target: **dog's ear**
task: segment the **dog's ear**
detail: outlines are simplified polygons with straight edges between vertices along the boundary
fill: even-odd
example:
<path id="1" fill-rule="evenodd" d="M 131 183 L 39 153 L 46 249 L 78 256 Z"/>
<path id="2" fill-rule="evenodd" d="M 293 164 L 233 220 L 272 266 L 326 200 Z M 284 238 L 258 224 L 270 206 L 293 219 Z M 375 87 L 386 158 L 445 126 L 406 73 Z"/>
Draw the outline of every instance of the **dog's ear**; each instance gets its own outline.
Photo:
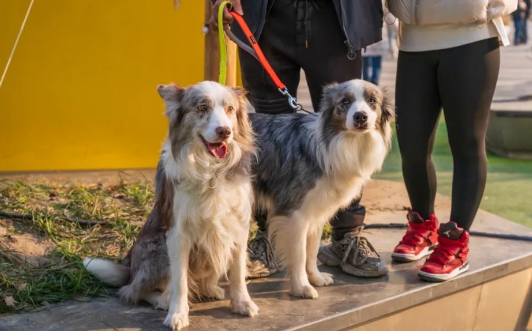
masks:
<path id="1" fill-rule="evenodd" d="M 334 82 L 333 83 L 326 85 L 323 89 L 322 99 L 321 102 L 320 106 L 320 110 L 323 111 L 333 108 L 335 98 L 339 90 L 338 85 L 338 83 Z"/>
<path id="2" fill-rule="evenodd" d="M 247 91 L 243 88 L 238 86 L 236 87 L 232 87 L 231 90 L 239 97 L 244 97 L 247 93 Z"/>
<path id="3" fill-rule="evenodd" d="M 238 108 L 236 112 L 237 121 L 237 125 L 234 131 L 234 135 L 235 139 L 239 144 L 241 149 L 246 152 L 254 152 L 255 149 L 253 144 L 253 140 L 254 134 L 249 121 L 248 112 L 252 106 L 245 96 L 247 92 L 244 88 L 238 87 L 232 87 L 231 90 L 237 95 L 239 104 Z"/>
<path id="4" fill-rule="evenodd" d="M 157 88 L 158 93 L 165 102 L 167 109 L 165 113 L 168 117 L 170 112 L 179 108 L 182 100 L 183 99 L 184 89 L 176 84 L 172 83 L 167 85 L 159 85 Z"/>
<path id="5" fill-rule="evenodd" d="M 381 126 L 382 126 L 389 122 L 393 120 L 395 116 L 394 105 L 393 101 L 389 96 L 389 94 L 386 88 L 383 88 L 382 91 L 383 97 L 383 101 L 381 107 Z"/>

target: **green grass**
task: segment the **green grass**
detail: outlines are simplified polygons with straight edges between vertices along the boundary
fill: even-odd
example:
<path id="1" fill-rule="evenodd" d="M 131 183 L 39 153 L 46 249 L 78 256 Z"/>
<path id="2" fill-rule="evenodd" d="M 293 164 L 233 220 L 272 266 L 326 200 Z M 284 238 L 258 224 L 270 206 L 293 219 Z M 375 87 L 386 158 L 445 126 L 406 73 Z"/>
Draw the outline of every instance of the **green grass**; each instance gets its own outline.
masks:
<path id="1" fill-rule="evenodd" d="M 98 280 L 88 274 L 82 264 L 82 256 L 97 256 L 119 261 L 132 246 L 141 227 L 152 207 L 153 201 L 153 188 L 146 182 L 124 183 L 114 186 L 104 187 L 100 185 L 84 186 L 67 186 L 56 183 L 48 184 L 36 183 L 26 184 L 19 182 L 0 182 L 0 211 L 34 215 L 34 220 L 14 220 L 0 219 L 0 226 L 7 230 L 8 235 L 0 237 L 0 314 L 27 311 L 62 301 L 90 296 L 107 296 L 108 288 Z M 20 234 L 30 234 L 36 238 L 51 243 L 52 249 L 40 263 L 26 261 L 23 252 L 14 251 L 9 245 Z M 105 224 L 88 227 L 80 225 L 64 218 L 105 222 Z"/>
<path id="2" fill-rule="evenodd" d="M 484 197 L 480 208 L 532 228 L 532 160 L 521 160 L 504 158 L 488 153 L 488 179 Z M 450 149 L 448 145 L 446 125 L 443 119 L 439 125 L 433 155 L 438 177 L 438 192 L 447 196 L 451 195 L 453 164 Z M 385 163 L 382 173 L 378 174 L 375 178 L 398 181 L 402 181 L 401 162 L 397 141 L 394 139 L 393 148 Z"/>

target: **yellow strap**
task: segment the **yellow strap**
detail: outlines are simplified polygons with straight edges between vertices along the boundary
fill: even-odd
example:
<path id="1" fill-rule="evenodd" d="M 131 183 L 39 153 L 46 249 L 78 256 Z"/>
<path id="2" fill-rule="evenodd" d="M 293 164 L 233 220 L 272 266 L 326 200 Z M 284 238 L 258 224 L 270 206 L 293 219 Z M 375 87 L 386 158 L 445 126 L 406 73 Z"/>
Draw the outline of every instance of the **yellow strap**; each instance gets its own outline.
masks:
<path id="1" fill-rule="evenodd" d="M 224 31 L 223 20 L 223 13 L 225 6 L 228 6 L 228 10 L 232 10 L 232 3 L 229 1 L 225 1 L 221 3 L 218 12 L 218 32 L 219 36 L 220 56 L 220 64 L 219 83 L 226 86 L 227 70 L 227 60 L 228 62 L 227 48 Z"/>

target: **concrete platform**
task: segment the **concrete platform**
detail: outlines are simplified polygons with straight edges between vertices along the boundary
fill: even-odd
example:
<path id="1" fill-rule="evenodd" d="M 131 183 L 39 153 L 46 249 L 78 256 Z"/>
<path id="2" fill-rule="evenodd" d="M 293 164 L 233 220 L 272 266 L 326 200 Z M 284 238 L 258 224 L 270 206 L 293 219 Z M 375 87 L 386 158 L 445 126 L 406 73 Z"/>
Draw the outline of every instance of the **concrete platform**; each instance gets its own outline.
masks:
<path id="1" fill-rule="evenodd" d="M 287 279 L 282 275 L 254 281 L 248 285 L 252 296 L 261 309 L 258 317 L 251 319 L 230 314 L 228 300 L 194 304 L 191 310 L 190 331 L 209 330 L 231 331 L 242 330 L 325 330 L 329 331 L 344 330 L 368 331 L 373 330 L 427 330 L 426 323 L 434 322 L 438 330 L 462 331 L 469 330 L 497 331 L 524 330 L 532 311 L 532 243 L 475 237 L 471 238 L 470 271 L 447 283 L 431 284 L 418 280 L 416 272 L 421 263 L 401 264 L 391 264 L 391 251 L 404 233 L 399 230 L 367 230 L 366 235 L 390 265 L 389 276 L 373 279 L 363 279 L 351 277 L 341 273 L 337 269 L 320 266 L 321 270 L 333 273 L 335 277 L 335 285 L 318 289 L 320 297 L 315 300 L 303 300 L 289 297 Z M 99 330 L 141 331 L 166 330 L 162 323 L 166 312 L 153 310 L 148 306 L 130 306 L 121 304 L 114 297 L 83 302 L 70 302 L 50 307 L 38 312 L 0 317 L 0 331 L 80 331 Z M 382 199 L 371 205 L 367 223 L 404 222 L 404 213 L 401 206 L 407 196 L 402 192 L 399 198 L 390 192 L 396 191 L 398 183 L 386 182 L 378 186 Z M 474 230 L 504 233 L 532 234 L 532 230 L 485 212 L 480 212 L 474 226 Z M 437 206 L 440 217 L 443 221 L 448 218 L 449 202 L 447 198 L 438 197 Z M 376 190 L 375 186 L 367 191 Z"/>

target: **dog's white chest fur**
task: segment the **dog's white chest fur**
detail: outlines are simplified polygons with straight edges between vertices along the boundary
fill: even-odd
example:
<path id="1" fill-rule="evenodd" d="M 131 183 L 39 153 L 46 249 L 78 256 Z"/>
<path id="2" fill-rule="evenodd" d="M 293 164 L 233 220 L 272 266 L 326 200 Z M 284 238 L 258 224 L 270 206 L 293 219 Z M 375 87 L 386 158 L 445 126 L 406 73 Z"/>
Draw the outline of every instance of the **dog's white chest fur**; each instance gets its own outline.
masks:
<path id="1" fill-rule="evenodd" d="M 317 181 L 316 185 L 306 196 L 302 206 L 298 212 L 305 214 L 305 218 L 313 220 L 312 225 L 321 228 L 325 222 L 340 209 L 348 206 L 355 197 L 359 196 L 364 185 L 370 178 L 373 173 L 381 167 L 386 154 L 386 145 L 378 133 L 371 132 L 362 136 L 350 138 L 338 138 L 331 146 L 324 159 L 326 168 L 330 169 L 329 173 Z"/>
<path id="2" fill-rule="evenodd" d="M 167 235 L 167 241 L 180 240 L 186 240 L 191 248 L 190 263 L 191 272 L 195 270 L 197 277 L 202 277 L 201 273 L 213 273 L 221 277 L 227 271 L 233 255 L 232 251 L 242 239 L 247 237 L 253 199 L 251 184 L 249 178 L 240 180 L 233 178 L 229 180 L 224 178 L 222 174 L 213 173 L 213 167 L 203 168 L 197 164 L 189 166 L 197 171 L 192 180 L 187 176 L 179 176 L 188 166 L 182 163 L 178 165 L 168 152 L 169 157 L 165 161 L 165 167 L 182 170 L 175 172 L 174 196 L 173 207 L 174 225 Z M 195 180 L 199 175 L 209 179 L 217 176 L 215 186 L 209 188 L 210 180 L 204 182 Z M 201 174 L 202 169 L 207 173 Z"/>
<path id="3" fill-rule="evenodd" d="M 241 238 L 247 238 L 249 227 L 249 220 L 251 212 L 251 185 L 246 183 L 239 186 L 228 184 L 212 190 L 200 197 L 190 192 L 177 191 L 174 200 L 175 230 L 180 231 L 179 238 L 171 237 L 174 231 L 170 232 L 167 240 L 188 240 L 192 249 L 190 259 L 190 269 L 195 277 L 202 278 L 211 273 L 219 277 L 226 273 L 233 256 L 232 252 L 238 243 L 242 241 Z M 242 204 L 242 200 L 248 203 Z"/>
<path id="4" fill-rule="evenodd" d="M 251 214 L 251 199 L 252 195 L 250 183 L 230 183 L 228 182 L 205 192 L 200 192 L 188 190 L 182 190 L 177 186 L 174 198 L 174 211 L 175 226 L 179 227 L 183 234 L 188 237 L 193 244 L 201 246 L 206 245 L 212 245 L 211 240 L 220 240 L 224 242 L 232 241 L 239 236 L 239 231 L 247 230 L 249 223 L 249 218 Z"/>

